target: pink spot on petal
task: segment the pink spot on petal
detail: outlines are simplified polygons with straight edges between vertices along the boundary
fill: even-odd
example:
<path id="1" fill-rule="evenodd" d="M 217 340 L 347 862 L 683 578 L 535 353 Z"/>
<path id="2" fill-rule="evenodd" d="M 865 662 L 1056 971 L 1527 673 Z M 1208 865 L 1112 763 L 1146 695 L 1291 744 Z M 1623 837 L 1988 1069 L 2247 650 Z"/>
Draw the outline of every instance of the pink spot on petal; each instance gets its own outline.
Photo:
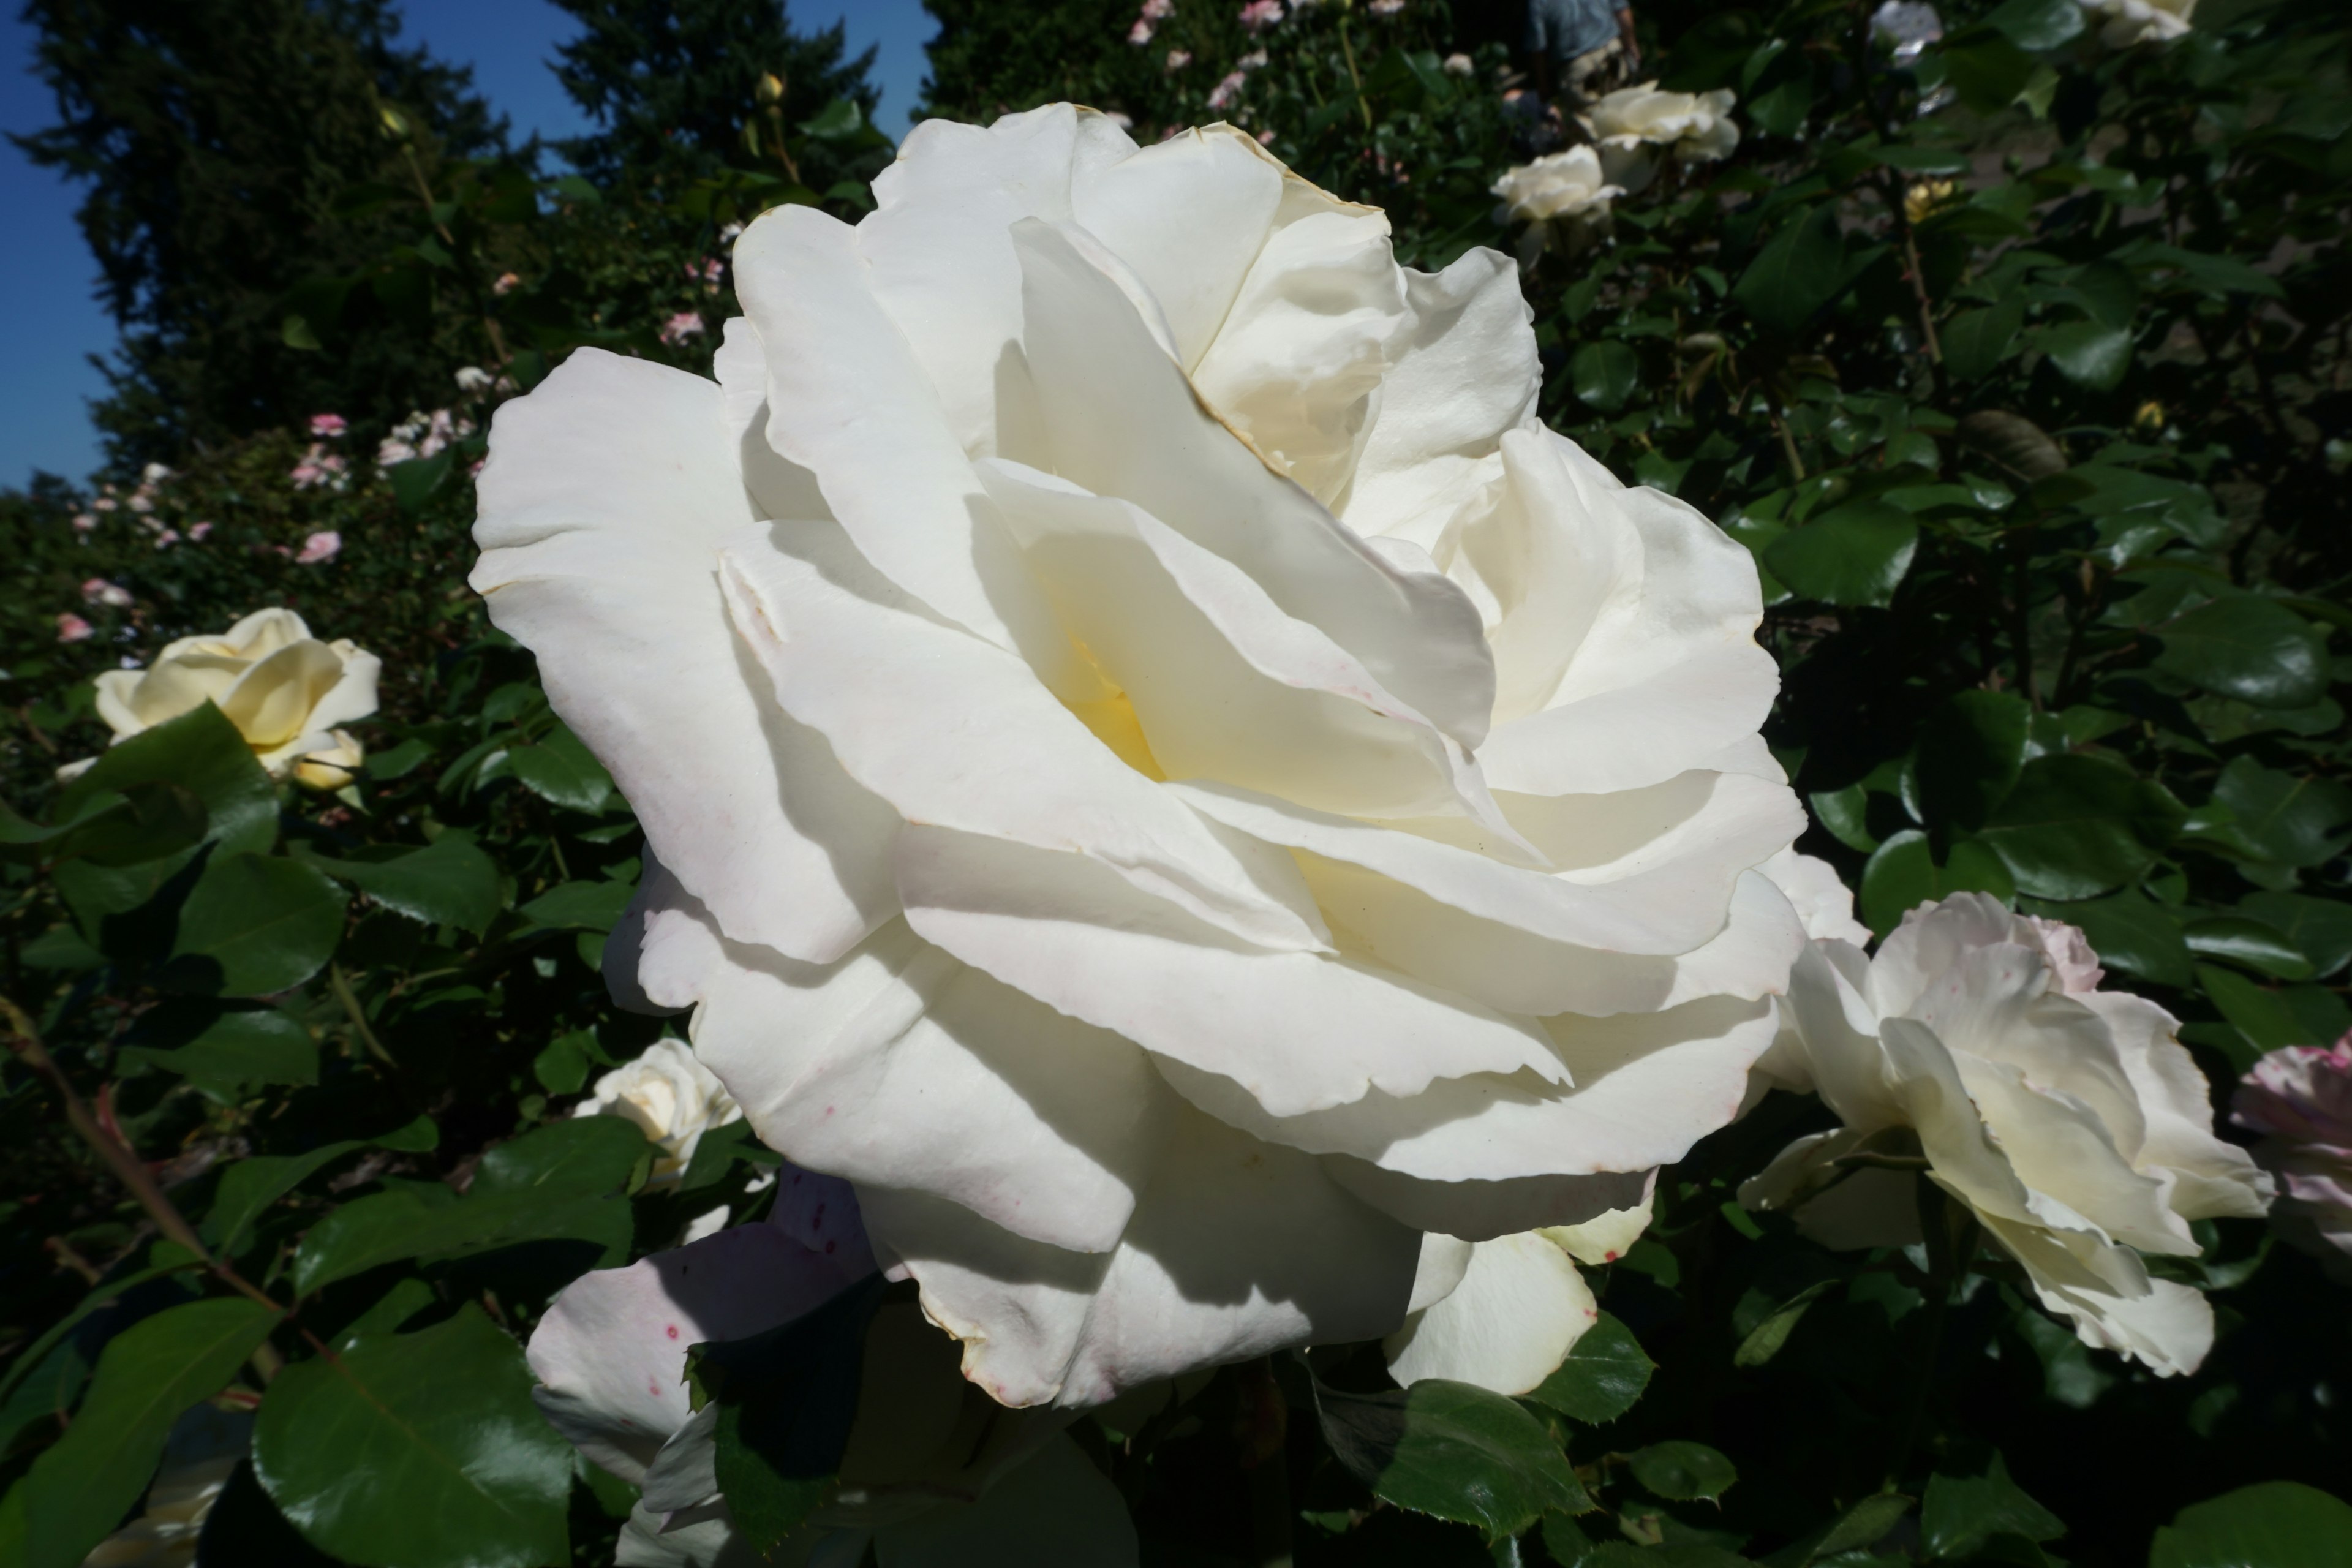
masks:
<path id="1" fill-rule="evenodd" d="M 832 1255 L 836 1251 L 837 1242 L 829 1238 L 824 1245 L 824 1250 L 826 1255 Z"/>
<path id="2" fill-rule="evenodd" d="M 675 1324 L 671 1324 L 667 1327 L 667 1338 L 674 1341 L 679 1338 L 679 1328 Z"/>

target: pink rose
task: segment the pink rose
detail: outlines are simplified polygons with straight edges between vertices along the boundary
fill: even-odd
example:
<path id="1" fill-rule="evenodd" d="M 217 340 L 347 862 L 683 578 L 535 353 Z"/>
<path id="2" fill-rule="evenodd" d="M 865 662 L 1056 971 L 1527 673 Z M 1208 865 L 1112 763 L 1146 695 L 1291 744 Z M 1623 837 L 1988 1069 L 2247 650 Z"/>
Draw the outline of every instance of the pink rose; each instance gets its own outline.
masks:
<path id="1" fill-rule="evenodd" d="M 1245 73 L 1236 70 L 1226 75 L 1213 90 L 1208 99 L 1208 107 L 1213 110 L 1224 110 L 1236 100 L 1246 80 Z"/>
<path id="2" fill-rule="evenodd" d="M 188 531 L 187 537 L 193 542 L 202 542 L 213 530 L 215 525 L 209 521 L 201 521 L 193 524 Z"/>
<path id="3" fill-rule="evenodd" d="M 706 329 L 703 320 L 697 311 L 680 311 L 669 317 L 659 331 L 660 342 L 670 346 L 677 346 L 688 339 L 702 334 Z"/>
<path id="4" fill-rule="evenodd" d="M 1167 71 L 1172 72 L 1182 69 L 1192 62 L 1192 57 L 1189 51 L 1178 48 L 1169 50 L 1166 61 Z"/>
<path id="5" fill-rule="evenodd" d="M 2233 1100 L 2231 1120 L 2240 1126 L 2270 1135 L 2254 1151 L 2257 1160 L 2275 1175 L 2281 1191 L 2273 1211 L 2273 1225 L 2290 1242 L 2330 1263 L 2332 1271 L 2352 1279 L 2352 1033 L 2329 1048 L 2293 1046 L 2268 1052 L 2242 1080 Z"/>
<path id="6" fill-rule="evenodd" d="M 314 437 L 330 438 L 340 437 L 347 431 L 347 422 L 341 416 L 332 413 L 314 414 L 309 420 L 309 434 Z"/>
<path id="7" fill-rule="evenodd" d="M 1139 18 L 1132 25 L 1127 35 L 1127 41 L 1130 46 L 1140 47 L 1148 45 L 1153 38 L 1155 28 L 1149 19 Z"/>
<path id="8" fill-rule="evenodd" d="M 71 526 L 78 531 L 86 533 L 94 530 L 97 525 L 97 518 L 93 512 L 81 512 L 74 515 L 71 519 Z"/>
<path id="9" fill-rule="evenodd" d="M 1239 12 L 1239 20 L 1244 28 L 1254 34 L 1280 22 L 1284 15 L 1284 8 L 1279 0 L 1251 0 Z"/>
<path id="10" fill-rule="evenodd" d="M 88 640 L 95 635 L 95 627 L 81 616 L 68 612 L 61 612 L 56 617 L 57 641 L 68 644 Z"/>
<path id="11" fill-rule="evenodd" d="M 332 560 L 340 552 L 341 542 L 339 531 L 322 531 L 311 533 L 306 539 L 301 550 L 293 558 L 297 563 L 305 564 L 318 563 Z"/>
<path id="12" fill-rule="evenodd" d="M 127 590 L 103 578 L 93 577 L 82 583 L 80 591 L 86 604 L 100 604 L 119 608 L 129 607 L 133 602 L 133 597 Z"/>

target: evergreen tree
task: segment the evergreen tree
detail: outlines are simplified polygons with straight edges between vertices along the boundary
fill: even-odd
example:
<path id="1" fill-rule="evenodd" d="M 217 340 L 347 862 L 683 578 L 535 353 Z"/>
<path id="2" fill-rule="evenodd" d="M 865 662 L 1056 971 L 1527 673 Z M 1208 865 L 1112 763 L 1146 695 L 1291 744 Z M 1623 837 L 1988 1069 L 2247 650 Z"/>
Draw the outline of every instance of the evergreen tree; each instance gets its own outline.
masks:
<path id="1" fill-rule="evenodd" d="M 869 120 L 880 96 L 869 79 L 874 50 L 847 60 L 843 24 L 806 36 L 792 29 L 782 0 L 556 0 L 586 26 L 584 37 L 561 47 L 556 72 L 566 91 L 602 129 L 594 134 L 560 144 L 559 150 L 588 178 L 610 186 L 628 173 L 656 178 L 694 178 L 730 164 L 756 162 L 742 142 L 742 127 L 755 113 L 761 77 L 772 74 L 783 84 L 783 119 L 807 121 L 837 99 L 851 100 Z"/>
<path id="2" fill-rule="evenodd" d="M 986 124 L 1003 113 L 1060 100 L 1088 100 L 1098 74 L 1097 65 L 1108 51 L 1131 49 L 1125 37 L 1139 8 L 1137 0 L 1039 0 L 1036 4 L 1009 5 L 1000 0 L 925 0 L 925 7 L 940 24 L 928 52 L 929 67 L 920 114 Z"/>
<path id="3" fill-rule="evenodd" d="M 471 90 L 470 72 L 395 45 L 399 23 L 389 0 L 30 0 L 24 16 L 39 32 L 37 70 L 55 94 L 59 123 L 16 142 L 35 162 L 89 184 L 78 219 L 101 270 L 100 295 L 123 334 L 96 418 L 117 463 L 170 460 L 192 444 L 213 444 L 320 410 L 404 405 L 447 377 L 413 342 L 376 333 L 346 353 L 303 353 L 282 342 L 282 296 L 301 279 L 362 267 L 404 233 L 388 216 L 343 210 L 357 185 L 404 178 L 397 147 L 383 132 L 380 110 L 392 107 L 423 133 L 417 140 L 445 155 L 473 156 L 503 149 L 508 129 Z"/>

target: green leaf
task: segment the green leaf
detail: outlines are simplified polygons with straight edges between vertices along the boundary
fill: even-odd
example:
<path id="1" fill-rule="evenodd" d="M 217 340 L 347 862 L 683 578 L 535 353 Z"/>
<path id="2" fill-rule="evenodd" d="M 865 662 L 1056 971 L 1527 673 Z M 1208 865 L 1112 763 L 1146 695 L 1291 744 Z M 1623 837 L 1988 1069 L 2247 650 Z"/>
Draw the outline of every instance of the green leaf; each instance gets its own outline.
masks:
<path id="1" fill-rule="evenodd" d="M 696 1143 L 694 1153 L 677 1185 L 677 1192 L 691 1192 L 719 1182 L 739 1161 L 767 1166 L 781 1164 L 782 1157 L 760 1142 L 749 1121 L 740 1121 L 706 1131 Z"/>
<path id="2" fill-rule="evenodd" d="M 2240 1072 L 2250 1068 L 2259 1055 L 2285 1046 L 2315 1044 L 2308 1030 L 2279 994 L 2237 973 L 2210 965 L 2197 965 L 2195 976 L 2207 995 L 2246 1045 L 2224 1044 L 2221 1048 Z"/>
<path id="3" fill-rule="evenodd" d="M 404 513 L 414 514 L 421 511 L 452 470 L 456 455 L 453 450 L 445 450 L 432 457 L 412 459 L 392 465 L 382 471 L 392 489 L 397 505 Z"/>
<path id="4" fill-rule="evenodd" d="M 521 912 L 540 926 L 551 928 L 578 927 L 607 932 L 617 923 L 634 894 L 634 889 L 624 883 L 603 879 L 566 882 L 521 906 Z"/>
<path id="5" fill-rule="evenodd" d="M 2263 858 L 2297 868 L 2319 865 L 2343 850 L 2347 827 L 2352 827 L 2352 790 L 2328 780 L 2307 778 L 2263 767 L 2250 756 L 2233 758 L 2215 783 L 2214 797 L 2231 809 L 2233 827 L 2243 843 Z"/>
<path id="6" fill-rule="evenodd" d="M 312 1174 L 366 1144 L 360 1141 L 341 1141 L 297 1155 L 247 1157 L 229 1165 L 225 1171 L 201 1232 L 220 1254 L 234 1258 L 249 1243 L 251 1226 L 267 1209 Z"/>
<path id="7" fill-rule="evenodd" d="M 533 1380 L 516 1342 L 469 1303 L 445 1322 L 416 1332 L 361 1339 L 331 1361 L 322 1357 L 289 1366 L 272 1382 L 253 1432 L 255 1473 L 279 1510 L 316 1547 L 348 1561 L 410 1568 L 533 1568 L 571 1561 L 566 1516 L 574 1465 L 572 1447 L 543 1417 L 530 1397 Z"/>
<path id="8" fill-rule="evenodd" d="M 1923 724 L 1916 751 L 1916 770 L 1922 805 L 1930 823 L 1952 822 L 1971 829 L 1980 827 L 2015 785 L 2024 764 L 2032 711 L 2027 701 L 2011 693 L 1979 689 L 1961 692 L 1937 707 Z"/>
<path id="9" fill-rule="evenodd" d="M 1972 1478 L 1958 1478 L 1938 1472 L 1931 1476 L 1922 1502 L 1921 1531 L 1923 1543 L 1934 1557 L 1957 1560 L 1969 1556 L 1998 1535 L 2016 1535 L 2038 1543 L 2063 1536 L 2064 1523 L 2018 1487 L 2010 1478 L 2001 1456 L 1996 1451 L 1983 1475 Z"/>
<path id="10" fill-rule="evenodd" d="M 368 861 L 338 860 L 313 855 L 303 856 L 305 863 L 361 889 L 385 908 L 425 923 L 454 925 L 479 935 L 499 911 L 499 878 L 497 864 L 475 844 L 469 832 L 448 828 L 429 846 L 389 859 Z"/>
<path id="11" fill-rule="evenodd" d="M 716 1478 L 737 1529 L 755 1552 L 772 1552 L 830 1499 L 857 1407 L 865 1334 L 881 1298 L 883 1282 L 877 1274 L 846 1289 L 814 1310 L 777 1328 L 742 1340 L 697 1344 L 690 1352 L 689 1375 L 698 1390 L 720 1407 L 714 1428 Z"/>
<path id="12" fill-rule="evenodd" d="M 1678 1440 L 1655 1444 L 1635 1451 L 1628 1458 L 1635 1480 L 1657 1498 L 1675 1501 L 1716 1500 L 1737 1481 L 1737 1470 L 1729 1459 L 1715 1448 L 1694 1442 Z"/>
<path id="13" fill-rule="evenodd" d="M 1762 325 L 1790 338 L 1799 335 L 1809 321 L 1841 295 L 1858 271 L 1849 256 L 1834 203 L 1824 203 L 1781 227 L 1750 264 L 1733 289 L 1733 299 Z"/>
<path id="14" fill-rule="evenodd" d="M 478 1164 L 468 1201 L 502 1194 L 533 1192 L 567 1194 L 591 1194 L 613 1192 L 627 1183 L 635 1167 L 652 1146 L 635 1121 L 619 1116 L 589 1116 L 554 1121 L 489 1150 Z"/>
<path id="15" fill-rule="evenodd" d="M 567 728 L 559 727 L 539 744 L 516 747 L 509 753 L 508 763 L 523 785 L 551 803 L 570 809 L 592 813 L 601 811 L 614 788 L 610 774 Z"/>
<path id="16" fill-rule="evenodd" d="M 1864 866 L 1858 903 L 1863 922 L 1881 937 L 1895 930 L 1908 910 L 1959 891 L 1982 891 L 2006 901 L 2014 896 L 2016 884 L 2005 861 L 1979 839 L 1956 841 L 1945 864 L 1936 863 L 1927 835 L 1908 828 L 1889 837 Z"/>
<path id="17" fill-rule="evenodd" d="M 1612 1422 L 1632 1408 L 1645 1389 L 1655 1365 L 1622 1322 L 1603 1311 L 1553 1373 L 1526 1397 L 1588 1426 Z"/>
<path id="18" fill-rule="evenodd" d="M 57 826 L 43 829 L 0 805 L 0 844 L 14 851 L 17 858 L 42 858 L 53 863 L 77 858 L 108 868 L 128 867 L 176 855 L 204 840 L 210 816 L 199 797 L 175 784 L 150 782 L 128 785 L 121 795 L 101 795 L 82 799 L 79 815 Z"/>
<path id="19" fill-rule="evenodd" d="M 2239 905 L 2241 911 L 2284 933 L 2311 962 L 2316 978 L 2332 977 L 2352 960 L 2352 903 L 2289 892 L 2268 891 L 2252 894 Z"/>
<path id="20" fill-rule="evenodd" d="M 2135 890 L 2127 889 L 2105 899 L 2067 903 L 2031 900 L 2022 905 L 2029 912 L 2079 926 L 2104 966 L 2168 985 L 2185 986 L 2192 983 L 2189 955 L 2177 915 Z"/>
<path id="21" fill-rule="evenodd" d="M 1990 374 L 2013 349 L 2024 325 L 2024 301 L 2013 295 L 1991 306 L 1957 312 L 1944 327 L 1940 339 L 1946 369 L 1958 379 L 1974 382 Z"/>
<path id="22" fill-rule="evenodd" d="M 1511 1399 L 1466 1384 L 1428 1379 L 1403 1390 L 1364 1395 L 1313 1385 L 1323 1433 L 1334 1457 L 1382 1500 L 1401 1508 L 1480 1528 L 1490 1539 L 1517 1535 L 1547 1513 L 1582 1513 L 1592 1506 L 1561 1452 L 1534 1416 Z"/>
<path id="23" fill-rule="evenodd" d="M 1985 18 L 2020 48 L 2040 52 L 2059 47 L 2081 35 L 2084 26 L 2082 6 L 2074 0 L 2006 0 Z"/>
<path id="24" fill-rule="evenodd" d="M 2071 321 L 2039 331 L 2038 342 L 2063 375 L 2076 384 L 2096 391 L 2114 390 L 2121 382 L 2132 361 L 2134 336 L 2127 328 L 2110 327 L 2095 321 Z"/>
<path id="25" fill-rule="evenodd" d="M 1638 357 L 1632 346 L 1619 340 L 1608 339 L 1582 344 L 1571 358 L 1570 367 L 1572 388 L 1580 401 L 1596 409 L 1612 414 L 1621 409 L 1639 383 L 1640 366 Z"/>
<path id="26" fill-rule="evenodd" d="M 74 818 L 83 804 L 109 792 L 122 793 L 140 784 L 161 783 L 184 789 L 201 801 L 207 814 L 206 837 L 224 852 L 267 850 L 277 837 L 278 792 L 239 731 L 210 701 L 189 712 L 134 736 L 103 752 L 93 765 L 60 793 L 56 812 L 60 821 Z"/>
<path id="27" fill-rule="evenodd" d="M 1764 1364 L 1779 1352 L 1794 1329 L 1814 1301 L 1840 1281 L 1835 1279 L 1823 1279 L 1808 1286 L 1778 1307 L 1745 1336 L 1734 1354 L 1734 1365 L 1745 1368 Z"/>
<path id="28" fill-rule="evenodd" d="M 2211 601 L 2155 628 L 2163 645 L 2154 667 L 2209 690 L 2265 709 L 2299 709 L 2315 703 L 2327 693 L 2325 637 L 2319 629 L 2282 605 L 2257 595 L 2244 595 Z"/>
<path id="29" fill-rule="evenodd" d="M 2048 434 L 2028 418 L 2004 410 L 1981 410 L 1964 416 L 1957 424 L 1963 441 L 1993 458 L 2020 479 L 2031 482 L 2049 478 L 2067 470 L 2065 453 Z"/>
<path id="30" fill-rule="evenodd" d="M 2257 920 L 2235 915 L 2204 917 L 2186 922 L 2181 931 L 2188 948 L 2199 956 L 2227 961 L 2272 977 L 2289 981 L 2311 979 L 2315 972 L 2309 960 L 2283 933 Z"/>
<path id="31" fill-rule="evenodd" d="M 253 1085 L 313 1085 L 319 1081 L 320 1049 L 307 1029 L 294 1018 L 270 1006 L 167 1000 L 142 1015 L 121 1057 L 182 1075 L 206 1095 L 225 1104 L 236 1102 Z"/>
<path id="32" fill-rule="evenodd" d="M 380 782 L 393 782 L 406 776 L 432 756 L 432 747 L 422 739 L 413 737 L 382 752 L 370 752 L 363 765 L 368 776 Z"/>
<path id="33" fill-rule="evenodd" d="M 1638 1547 L 1621 1540 L 1601 1542 L 1577 1562 L 1574 1568 L 1753 1568 L 1750 1560 L 1726 1549 L 1697 1542 L 1667 1542 L 1654 1545 Z"/>
<path id="34" fill-rule="evenodd" d="M 2035 79 L 2038 61 L 2004 37 L 1979 34 L 1972 42 L 1949 44 L 1942 52 L 1950 84 L 1967 107 L 1981 114 L 1995 114 L 2018 100 Z"/>
<path id="35" fill-rule="evenodd" d="M 341 1205 L 309 1231 L 296 1254 L 291 1276 L 297 1291 L 307 1296 L 331 1283 L 392 1262 L 470 1254 L 531 1241 L 572 1240 L 594 1248 L 606 1263 L 625 1253 L 631 1235 L 630 1210 L 625 1198 L 537 1188 L 476 1194 L 461 1200 L 430 1194 L 429 1190 L 403 1186 Z"/>
<path id="36" fill-rule="evenodd" d="M 2150 1552 L 2148 1568 L 2338 1568 L 2352 1558 L 2352 1504 L 2310 1487 L 2288 1480 L 2252 1485 L 2182 1510 L 2171 1525 L 2158 1530 Z"/>
<path id="37" fill-rule="evenodd" d="M 145 1489 L 162 1456 L 170 1427 L 185 1409 L 222 1389 L 266 1339 L 280 1314 L 242 1298 L 191 1302 L 147 1317 L 110 1342 L 100 1360 L 91 1388 L 64 1437 L 37 1461 L 26 1483 L 26 1568 L 78 1568 L 90 1549 L 114 1529 Z"/>
<path id="38" fill-rule="evenodd" d="M 2026 763 L 2014 788 L 1980 835 L 2010 868 L 2020 890 L 2039 897 L 2062 900 L 2090 899 L 2137 879 L 2185 821 L 2185 812 L 2161 785 L 2137 778 L 2122 764 L 2084 753 L 2042 756 Z"/>
<path id="39" fill-rule="evenodd" d="M 803 122 L 798 127 L 803 134 L 816 140 L 838 140 L 853 136 L 865 125 L 865 120 L 859 105 L 850 99 L 841 98 L 831 101 L 812 120 Z"/>
<path id="40" fill-rule="evenodd" d="M 1768 545 L 1763 558 L 1776 576 L 1800 596 L 1840 605 L 1886 605 L 1906 573 L 1917 545 L 1918 525 L 1909 513 L 1885 501 L 1868 500 L 1834 507 Z"/>
<path id="41" fill-rule="evenodd" d="M 262 995 L 284 991 L 307 980 L 327 963 L 341 936 L 347 897 L 321 873 L 294 860 L 247 852 L 217 857 L 205 868 L 181 911 L 176 943 L 163 977 L 170 989 L 215 995 Z"/>
<path id="42" fill-rule="evenodd" d="M 1914 1500 L 1905 1495 L 1888 1492 L 1865 1499 L 1843 1513 L 1813 1548 L 1810 1561 L 1874 1545 L 1887 1534 L 1909 1510 Z"/>

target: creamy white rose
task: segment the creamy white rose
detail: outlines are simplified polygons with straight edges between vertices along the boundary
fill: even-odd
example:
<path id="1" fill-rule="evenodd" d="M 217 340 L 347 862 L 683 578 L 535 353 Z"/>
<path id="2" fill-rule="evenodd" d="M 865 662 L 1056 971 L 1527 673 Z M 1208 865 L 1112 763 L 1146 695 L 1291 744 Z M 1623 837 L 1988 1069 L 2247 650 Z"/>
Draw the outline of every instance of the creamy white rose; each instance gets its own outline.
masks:
<path id="1" fill-rule="evenodd" d="M 2088 19 L 2099 25 L 2101 42 L 2110 48 L 2127 48 L 2143 42 L 2164 42 L 2181 37 L 2189 31 L 2196 0 L 2081 0 Z"/>
<path id="2" fill-rule="evenodd" d="M 2070 1320 L 2086 1344 L 2125 1352 L 2166 1375 L 2195 1370 L 2212 1342 L 2212 1310 L 2197 1289 L 2152 1276 L 2142 1255 L 2195 1256 L 2191 1219 L 2263 1214 L 2270 1184 L 2243 1151 L 2214 1136 L 2207 1085 L 2176 1037 L 2177 1020 L 2144 998 L 2095 989 L 2102 975 L 2077 930 L 2011 912 L 1983 894 L 1962 894 L 1913 911 L 1872 958 L 1846 941 L 1818 942 L 1798 963 L 1787 1002 L 1796 1045 L 1774 1051 L 1773 1070 L 1786 1081 L 1816 1091 L 1846 1125 L 1795 1142 L 1740 1193 L 1750 1208 L 1796 1208 L 1800 1228 L 1831 1247 L 1908 1245 L 1921 1237 L 1911 1170 L 1843 1162 L 1848 1157 L 1924 1160 L 1927 1177 L 1972 1212 L 1990 1242 L 2021 1264 L 2044 1306 Z"/>
<path id="3" fill-rule="evenodd" d="M 220 636 L 183 638 L 168 643 L 147 669 L 106 671 L 96 678 L 96 710 L 119 742 L 212 701 L 231 721 L 274 778 L 295 776 L 307 758 L 319 757 L 321 770 L 304 782 L 330 789 L 346 783 L 363 755 L 358 741 L 337 727 L 375 713 L 381 661 L 347 640 L 322 641 L 290 610 L 272 607 L 246 616 Z M 85 761 L 64 772 L 78 773 L 90 764 Z"/>
<path id="4" fill-rule="evenodd" d="M 1624 193 L 1603 179 L 1598 153 L 1591 146 L 1580 145 L 1508 170 L 1492 187 L 1492 194 L 1500 198 L 1503 215 L 1507 221 L 1538 222 L 1583 216 L 1597 217 L 1607 214 L 1611 199 Z"/>
<path id="5" fill-rule="evenodd" d="M 747 318 L 727 324 L 718 383 L 588 350 L 499 413 L 481 486 L 479 587 L 498 624 L 534 649 L 553 705 L 614 773 L 644 822 L 650 854 L 638 904 L 605 949 L 616 992 L 645 1005 L 696 1008 L 691 1040 L 766 1142 L 798 1163 L 854 1180 L 878 1250 L 919 1281 L 926 1310 L 964 1342 L 967 1373 L 1006 1404 L 1096 1404 L 1139 1383 L 1301 1342 L 1385 1335 L 1405 1316 L 1425 1230 L 1475 1241 L 1615 1209 L 1736 1108 L 1803 931 L 1759 864 L 1790 843 L 1803 817 L 1756 731 L 1777 689 L 1751 558 L 1686 505 L 1619 482 L 1536 418 L 1537 349 L 1511 262 L 1478 249 L 1434 277 L 1398 268 L 1381 214 L 1327 196 L 1225 126 L 1139 148 L 1105 117 L 1056 105 L 982 128 L 932 122 L 911 134 L 855 228 L 801 206 L 763 216 L 733 255 Z"/>
<path id="6" fill-rule="evenodd" d="M 656 1041 L 636 1058 L 600 1077 L 592 1087 L 590 1097 L 574 1108 L 573 1116 L 616 1115 L 633 1121 L 663 1152 L 652 1176 L 656 1184 L 676 1183 L 688 1165 L 704 1133 L 741 1119 L 743 1112 L 718 1078 L 696 1058 L 688 1043 L 667 1037 Z"/>

